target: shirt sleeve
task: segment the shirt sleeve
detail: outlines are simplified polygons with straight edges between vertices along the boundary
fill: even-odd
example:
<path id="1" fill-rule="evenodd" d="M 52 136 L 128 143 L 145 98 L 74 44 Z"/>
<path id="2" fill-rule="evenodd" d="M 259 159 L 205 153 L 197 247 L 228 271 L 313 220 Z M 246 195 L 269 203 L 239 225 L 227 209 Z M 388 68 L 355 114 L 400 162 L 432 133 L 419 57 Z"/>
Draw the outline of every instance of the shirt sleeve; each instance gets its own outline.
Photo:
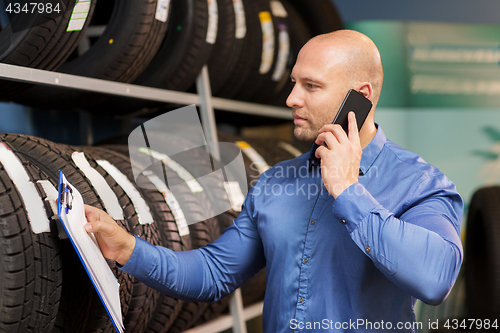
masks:
<path id="1" fill-rule="evenodd" d="M 200 301 L 213 302 L 232 292 L 257 273 L 265 266 L 264 252 L 261 239 L 258 233 L 253 214 L 253 195 L 249 193 L 239 217 L 235 219 L 233 225 L 227 228 L 221 236 L 214 242 L 200 249 L 180 252 L 176 252 L 161 246 L 155 246 L 137 237 L 136 245 L 130 259 L 121 269 L 127 273 L 137 278 L 147 285 L 170 296 L 189 301 Z"/>
<path id="2" fill-rule="evenodd" d="M 407 203 L 408 207 L 399 218 L 382 206 L 360 183 L 356 183 L 338 196 L 333 205 L 334 217 L 344 223 L 352 239 L 357 245 L 391 281 L 403 290 L 426 303 L 437 305 L 446 299 L 457 277 L 462 261 L 463 253 L 460 237 L 460 227 L 463 209 L 462 199 L 454 189 L 454 185 L 448 180 L 446 186 L 442 187 L 443 180 L 430 177 L 425 179 L 418 185 L 412 200 Z"/>

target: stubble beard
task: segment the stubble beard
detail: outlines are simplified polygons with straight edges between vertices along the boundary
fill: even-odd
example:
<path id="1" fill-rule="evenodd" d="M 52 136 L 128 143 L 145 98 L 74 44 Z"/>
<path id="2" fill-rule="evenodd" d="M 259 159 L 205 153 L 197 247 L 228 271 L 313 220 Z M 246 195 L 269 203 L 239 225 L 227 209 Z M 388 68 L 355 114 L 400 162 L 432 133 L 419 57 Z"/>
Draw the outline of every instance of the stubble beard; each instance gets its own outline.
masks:
<path id="1" fill-rule="evenodd" d="M 295 125 L 294 132 L 294 136 L 300 141 L 312 144 L 313 143 L 314 143 L 316 139 L 318 134 L 318 130 L 315 130 L 311 128 L 309 123 L 308 128 L 304 128 L 304 126 L 299 125 Z"/>

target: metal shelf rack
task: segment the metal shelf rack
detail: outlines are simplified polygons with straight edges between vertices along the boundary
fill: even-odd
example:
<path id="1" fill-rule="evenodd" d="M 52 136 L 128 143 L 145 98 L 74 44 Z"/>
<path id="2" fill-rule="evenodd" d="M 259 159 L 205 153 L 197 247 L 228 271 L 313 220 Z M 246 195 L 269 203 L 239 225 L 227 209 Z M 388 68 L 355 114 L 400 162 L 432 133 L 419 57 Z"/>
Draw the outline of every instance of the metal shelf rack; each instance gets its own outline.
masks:
<path id="1" fill-rule="evenodd" d="M 243 102 L 213 97 L 211 93 L 209 74 L 206 65 L 196 79 L 197 94 L 174 91 L 116 82 L 42 70 L 0 63 L 0 78 L 19 82 L 37 84 L 88 91 L 155 101 L 188 105 L 193 104 L 200 106 L 202 126 L 207 140 L 217 142 L 216 122 L 214 113 L 214 109 L 247 114 L 286 119 L 293 119 L 291 112 L 288 108 Z M 230 315 L 224 315 L 200 326 L 189 329 L 184 333 L 216 333 L 231 328 L 234 333 L 246 333 L 246 321 L 261 315 L 263 307 L 263 302 L 256 303 L 244 309 L 240 289 L 234 292 L 230 304 Z M 215 158 L 219 157 L 219 151 L 212 151 Z"/>

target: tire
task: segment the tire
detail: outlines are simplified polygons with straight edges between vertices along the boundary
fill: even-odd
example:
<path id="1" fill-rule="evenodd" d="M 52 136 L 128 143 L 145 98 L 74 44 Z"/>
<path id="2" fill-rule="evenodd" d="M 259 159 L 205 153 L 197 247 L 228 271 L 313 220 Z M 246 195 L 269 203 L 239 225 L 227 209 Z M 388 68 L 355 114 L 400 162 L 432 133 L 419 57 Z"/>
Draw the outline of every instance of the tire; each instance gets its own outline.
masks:
<path id="1" fill-rule="evenodd" d="M 195 81 L 197 76 L 210 57 L 212 51 L 213 45 L 207 41 L 207 34 L 209 27 L 209 9 L 207 0 L 172 0 L 172 18 L 169 23 L 169 30 L 156 56 L 138 78 L 133 82 L 136 84 L 172 90 L 184 91 L 191 87 Z"/>
<path id="2" fill-rule="evenodd" d="M 466 295 L 469 314 L 469 318 L 491 319 L 500 317 L 500 199 L 500 186 L 494 186 L 479 189 L 474 194 L 471 200 L 467 220 L 465 250 L 465 269 Z"/>
<path id="3" fill-rule="evenodd" d="M 261 102 L 283 107 L 286 107 L 286 101 L 293 88 L 293 85 L 290 79 L 290 75 L 294 65 L 295 65 L 300 49 L 314 36 L 302 17 L 293 6 L 290 5 L 286 0 L 282 0 L 281 2 L 285 9 L 288 15 L 287 20 L 290 38 L 290 49 L 289 58 L 287 63 L 285 72 L 273 90 L 268 90 L 273 92 L 273 95 L 268 95 L 264 92 L 261 92 Z"/>
<path id="4" fill-rule="evenodd" d="M 217 39 L 210 57 L 207 63 L 210 80 L 211 91 L 214 94 L 220 90 L 234 68 L 236 61 L 239 56 L 243 46 L 242 42 L 243 38 L 239 38 L 236 34 L 236 6 L 238 1 L 226 0 L 217 0 L 219 12 L 219 25 Z"/>
<path id="5" fill-rule="evenodd" d="M 241 291 L 244 307 L 264 299 L 266 287 L 265 272 L 265 268 L 240 287 Z M 257 168 L 253 166 L 253 162 L 248 157 L 245 153 L 242 153 L 246 170 L 249 190 L 254 185 L 260 176 L 260 173 Z M 218 130 L 218 137 L 221 142 L 235 142 L 244 140 L 243 138 L 224 132 Z M 221 219 L 222 228 L 224 229 L 232 225 L 233 219 L 226 215 L 226 219 Z"/>
<path id="6" fill-rule="evenodd" d="M 263 35 L 261 25 L 261 21 L 258 13 L 266 11 L 270 13 L 269 0 L 251 0 L 244 2 L 247 29 L 242 50 L 239 58 L 230 76 L 224 85 L 217 94 L 218 97 L 229 98 L 237 98 L 238 94 L 247 84 L 250 85 L 248 78 L 258 75 L 261 64 L 261 60 L 263 47 Z"/>
<path id="7" fill-rule="evenodd" d="M 158 50 L 165 35 L 168 23 L 157 20 L 155 14 L 158 0 L 115 0 L 112 10 L 106 0 L 98 3 L 94 18 L 102 20 L 99 24 L 107 24 L 105 31 L 90 48 L 87 52 L 63 64 L 58 68 L 58 72 L 107 80 L 130 83 L 134 81 L 150 63 Z M 72 108 L 88 108 L 108 98 L 101 95 L 93 93 L 42 86 L 35 86 L 22 94 L 14 96 L 14 101 L 26 104 L 27 100 L 32 107 L 52 109 L 67 109 L 69 104 Z M 101 12 L 110 12 L 110 18 L 102 18 Z"/>
<path id="8" fill-rule="evenodd" d="M 210 57 L 214 45 L 207 42 L 207 34 L 209 26 L 209 11 L 208 0 L 171 0 L 171 18 L 169 22 L 167 33 L 156 55 L 149 64 L 133 82 L 134 84 L 171 90 L 186 91 L 193 85 L 199 73 Z M 87 110 L 91 112 L 123 115 L 133 113 L 145 108 L 164 107 L 165 103 L 129 98 L 107 97 Z"/>
<path id="9" fill-rule="evenodd" d="M 291 50 L 289 46 L 290 42 L 288 22 L 281 9 L 275 9 L 282 3 L 278 0 L 267 1 L 272 23 L 272 29 L 264 29 L 264 25 L 261 21 L 263 45 L 260 67 L 257 71 L 251 72 L 243 89 L 239 91 L 236 97 L 238 99 L 251 102 L 260 102 L 266 99 L 259 92 L 264 91 L 272 95 L 276 86 L 276 81 L 272 78 L 276 75 L 280 75 L 278 81 L 280 81 L 286 70 L 286 63 L 288 59 L 288 55 L 284 56 Z M 261 71 L 265 62 L 264 49 L 267 48 L 268 41 L 271 37 L 268 33 L 272 33 L 272 57 L 268 59 L 269 63 L 266 70 Z M 279 58 L 285 56 L 285 62 Z"/>
<path id="10" fill-rule="evenodd" d="M 284 149 L 280 145 L 281 141 L 277 139 L 263 138 L 262 139 L 256 138 L 246 138 L 244 137 L 241 139 L 248 143 L 262 156 L 269 166 L 272 166 L 282 161 L 292 159 L 297 156 Z"/>
<path id="11" fill-rule="evenodd" d="M 61 300 L 53 331 L 58 332 L 114 332 L 114 327 L 100 299 L 69 241 L 61 241 L 63 268 L 63 282 Z M 19 156 L 35 165 L 48 175 L 53 182 L 57 183 L 59 169 L 63 172 L 70 183 L 78 189 L 85 203 L 104 210 L 103 202 L 94 190 L 90 182 L 81 172 L 71 158 L 72 151 L 64 147 L 43 139 L 25 135 L 11 134 L 0 134 L 0 138 L 10 146 Z M 125 316 L 131 300 L 132 280 L 131 276 L 116 268 L 114 262 L 108 262 L 120 285 L 120 295 L 122 315 Z M 127 229 L 127 224 L 122 221 L 116 222 L 122 222 L 121 226 Z"/>
<path id="12" fill-rule="evenodd" d="M 328 0 L 318 0 L 314 1 L 300 0 L 287 0 L 297 11 L 302 14 L 303 19 L 306 21 L 314 36 L 338 30 L 343 28 L 343 23 L 337 10 L 332 1 Z"/>
<path id="13" fill-rule="evenodd" d="M 252 162 L 246 154 L 242 154 L 243 156 L 245 166 L 246 170 L 247 178 L 248 190 L 253 186 L 260 176 L 260 172 L 254 167 L 252 167 Z M 220 142 L 230 142 L 234 143 L 243 139 L 239 136 L 233 135 L 222 131 L 218 131 L 218 138 Z M 223 154 L 225 152 L 220 152 Z"/>
<path id="14" fill-rule="evenodd" d="M 114 177 L 105 170 L 96 160 L 104 160 L 111 162 L 104 158 L 92 147 L 71 147 L 72 150 L 84 153 L 92 168 L 96 170 L 102 175 L 117 197 L 124 214 L 125 220 L 131 233 L 136 235 L 154 245 L 161 245 L 160 234 L 156 223 L 152 223 L 140 224 L 140 217 L 133 204 L 132 200 L 117 182 Z M 123 321 L 125 329 L 134 332 L 139 332 L 144 331 L 148 323 L 151 319 L 159 301 L 160 292 L 153 289 L 147 286 L 134 277 L 132 277 L 131 301 Z M 112 162 L 111 164 L 116 167 Z"/>
<path id="15" fill-rule="evenodd" d="M 147 203 L 150 208 L 159 232 L 162 246 L 169 248 L 175 251 L 184 251 L 190 249 L 190 235 L 180 236 L 174 217 L 163 195 L 160 191 L 152 189 L 146 184 L 142 188 L 140 182 L 148 182 L 147 177 L 141 177 L 137 179 L 139 186 L 136 187 Z M 146 331 L 151 332 L 163 332 L 169 330 L 167 324 L 176 318 L 182 307 L 183 301 L 173 298 L 160 293 L 156 307 L 147 325 Z M 112 145 L 110 149 L 103 147 L 85 147 L 94 156 L 106 160 L 119 169 L 132 183 L 137 182 L 134 178 L 130 162 L 127 156 L 114 150 Z"/>
<path id="16" fill-rule="evenodd" d="M 220 230 L 216 218 L 210 218 L 200 222 L 189 225 L 190 237 L 192 248 L 197 249 L 210 243 L 217 239 L 220 234 Z M 176 196 L 179 203 L 184 212 L 192 212 L 194 217 L 197 213 L 201 216 L 205 215 L 204 212 L 211 212 L 210 201 L 206 197 L 204 192 L 199 192 L 194 195 L 186 185 L 181 187 L 177 187 Z M 185 302 L 177 318 L 166 324 L 170 327 L 168 332 L 181 332 L 189 328 L 208 306 L 208 303 L 200 302 Z M 147 168 L 162 179 L 164 176 L 162 168 L 164 165 L 168 182 L 172 182 L 178 184 L 183 182 L 174 170 L 170 169 L 166 164 L 156 164 Z M 129 148 L 126 146 L 111 148 L 117 151 L 125 152 L 129 156 Z M 150 165 L 149 155 L 144 154 L 144 161 L 138 161 L 142 165 Z M 108 148 L 114 147 L 112 146 L 105 146 Z M 130 149 L 136 149 L 135 146 Z"/>
<path id="17" fill-rule="evenodd" d="M 63 14 L 30 15 L 27 22 L 23 22 L 22 25 L 25 29 L 18 31 L 13 31 L 11 26 L 5 29 L 0 29 L 0 62 L 8 64 L 33 68 L 48 70 L 55 70 L 66 60 L 77 46 L 79 41 L 83 36 L 88 26 L 94 11 L 96 0 L 92 0 L 85 23 L 79 31 L 66 31 L 69 24 L 76 1 L 74 0 L 64 0 L 59 2 Z M 24 83 L 0 80 L 0 99 L 9 100 L 11 94 L 19 92 L 32 86 Z M 14 20 L 26 20 L 26 15 L 12 18 Z"/>
<path id="18" fill-rule="evenodd" d="M 41 185 L 37 182 L 41 180 L 48 181 L 48 176 L 31 163 L 23 160 L 23 166 L 29 177 L 30 181 L 34 183 L 47 214 L 47 219 L 51 221 L 51 231 L 35 234 L 32 230 L 26 209 L 26 205 L 15 184 L 10 178 L 3 165 L 0 163 L 0 307 L 0 332 L 52 332 L 59 307 L 62 285 L 61 249 L 58 243 L 57 234 L 55 226 L 55 213 L 46 199 L 46 194 Z"/>
<path id="19" fill-rule="evenodd" d="M 170 157 L 184 167 L 193 177 L 199 181 L 212 205 L 216 211 L 217 214 L 225 208 L 216 203 L 221 199 L 229 201 L 228 195 L 221 183 L 222 179 L 207 178 L 202 177 L 212 172 L 211 160 L 214 165 L 214 170 L 219 170 L 223 165 L 215 159 L 212 159 L 204 147 L 198 147 L 183 154 L 176 154 Z M 200 317 L 203 317 L 202 321 L 206 321 L 214 318 L 219 315 L 228 307 L 231 295 L 227 295 L 218 301 L 212 303 L 206 308 L 204 312 L 194 316 L 191 320 L 192 324 L 198 324 Z M 231 208 L 215 216 L 218 228 L 212 232 L 214 240 L 218 238 L 222 233 L 223 229 L 221 226 L 226 220 L 231 220 L 239 214 L 232 208 Z M 191 146 L 188 141 L 176 135 L 171 135 L 167 133 L 156 134 L 161 136 L 161 141 L 166 142 L 173 146 L 180 147 L 187 147 Z"/>

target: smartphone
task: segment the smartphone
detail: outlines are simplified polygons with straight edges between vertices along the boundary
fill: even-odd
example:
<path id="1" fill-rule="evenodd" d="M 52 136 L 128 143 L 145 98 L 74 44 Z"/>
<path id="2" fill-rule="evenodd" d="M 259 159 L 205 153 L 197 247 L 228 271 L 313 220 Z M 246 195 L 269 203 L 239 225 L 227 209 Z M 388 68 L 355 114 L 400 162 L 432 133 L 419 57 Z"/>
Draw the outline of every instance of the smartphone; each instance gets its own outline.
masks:
<path id="1" fill-rule="evenodd" d="M 358 129 L 360 131 L 372 107 L 372 102 L 354 89 L 351 89 L 347 94 L 332 124 L 340 124 L 346 133 L 348 134 L 348 114 L 351 110 L 355 113 Z"/>
<path id="2" fill-rule="evenodd" d="M 355 113 L 358 129 L 360 131 L 372 107 L 372 102 L 354 89 L 351 89 L 347 94 L 335 118 L 332 123 L 335 124 L 340 124 L 346 133 L 348 134 L 348 114 L 351 110 Z M 317 149 L 318 145 L 314 144 Z"/>

